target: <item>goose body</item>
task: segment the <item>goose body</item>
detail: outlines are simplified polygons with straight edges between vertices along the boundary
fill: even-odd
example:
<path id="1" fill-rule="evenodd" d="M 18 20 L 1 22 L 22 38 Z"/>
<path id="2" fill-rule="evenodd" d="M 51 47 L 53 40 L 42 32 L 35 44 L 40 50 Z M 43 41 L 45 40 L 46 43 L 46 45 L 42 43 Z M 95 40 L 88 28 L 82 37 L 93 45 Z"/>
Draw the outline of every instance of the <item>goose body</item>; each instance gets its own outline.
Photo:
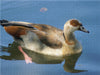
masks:
<path id="1" fill-rule="evenodd" d="M 64 24 L 64 30 L 59 29 L 49 25 L 41 24 L 37 24 L 25 22 L 10 21 L 4 20 L 0 20 L 0 24 L 3 26 L 7 33 L 8 33 L 13 36 L 15 41 L 16 41 L 20 44 L 22 48 L 26 48 L 26 49 L 34 51 L 42 54 L 54 56 L 62 56 L 72 54 L 80 53 L 82 51 L 82 47 L 80 43 L 76 39 L 74 33 L 74 31 L 79 30 L 89 33 L 90 32 L 86 30 L 78 20 L 73 19 L 68 21 Z"/>
<path id="2" fill-rule="evenodd" d="M 24 48 L 28 49 L 28 50 L 31 50 L 39 53 L 46 54 L 46 55 L 52 55 L 52 56 L 62 56 L 63 54 L 62 54 L 62 47 L 55 48 L 55 47 L 54 48 L 49 46 L 40 41 L 39 37 L 34 33 L 29 31 L 27 34 L 27 35 L 23 35 L 21 37 L 23 39 L 23 41 L 21 45 Z M 32 37 L 33 37 L 33 38 Z M 31 39 L 32 38 L 32 39 Z"/>
<path id="3" fill-rule="evenodd" d="M 65 43 L 64 38 L 63 39 L 59 38 L 58 39 L 60 40 L 57 40 L 61 42 L 61 44 L 58 44 L 58 48 L 57 46 L 49 46 L 44 43 L 40 41 L 39 37 L 34 33 L 30 31 L 29 32 L 28 30 L 27 35 L 21 35 L 21 37 L 23 40 L 23 42 L 21 44 L 22 47 L 27 49 L 30 50 L 40 53 L 48 55 L 57 56 L 61 56 L 69 54 L 73 54 L 81 52 L 82 50 L 81 44 L 77 41 L 76 47 L 77 45 L 76 49 L 72 50 L 72 46 L 73 47 L 75 46 L 73 45 L 70 46 Z M 55 39 L 56 42 L 56 39 L 54 38 L 52 38 L 49 40 Z M 56 34 L 55 38 L 56 36 L 57 36 Z M 62 35 L 63 37 L 63 34 Z"/>

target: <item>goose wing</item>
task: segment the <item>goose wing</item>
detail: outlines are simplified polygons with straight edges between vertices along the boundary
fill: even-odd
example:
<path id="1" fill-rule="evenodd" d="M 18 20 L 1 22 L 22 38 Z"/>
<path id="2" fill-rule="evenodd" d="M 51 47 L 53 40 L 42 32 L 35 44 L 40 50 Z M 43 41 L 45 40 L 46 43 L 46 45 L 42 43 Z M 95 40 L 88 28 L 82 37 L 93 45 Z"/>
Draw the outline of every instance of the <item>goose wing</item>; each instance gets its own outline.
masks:
<path id="1" fill-rule="evenodd" d="M 62 47 L 62 43 L 61 39 L 63 39 L 63 31 L 52 26 L 43 24 L 32 24 L 33 27 L 37 29 L 35 30 L 30 30 L 35 33 L 36 33 L 39 38 L 41 42 L 48 46 L 52 48 L 61 48 Z"/>
<path id="2" fill-rule="evenodd" d="M 0 22 L 2 26 L 16 26 L 20 28 L 21 27 L 25 27 L 23 28 L 22 29 L 34 32 L 36 35 L 37 33 L 37 35 L 42 43 L 52 48 L 61 48 L 62 46 L 62 41 L 60 40 L 63 40 L 63 31 L 59 29 L 49 25 L 41 24 L 37 24 L 25 22 L 21 22 L 11 21 L 7 21 L 4 20 L 0 21 Z"/>

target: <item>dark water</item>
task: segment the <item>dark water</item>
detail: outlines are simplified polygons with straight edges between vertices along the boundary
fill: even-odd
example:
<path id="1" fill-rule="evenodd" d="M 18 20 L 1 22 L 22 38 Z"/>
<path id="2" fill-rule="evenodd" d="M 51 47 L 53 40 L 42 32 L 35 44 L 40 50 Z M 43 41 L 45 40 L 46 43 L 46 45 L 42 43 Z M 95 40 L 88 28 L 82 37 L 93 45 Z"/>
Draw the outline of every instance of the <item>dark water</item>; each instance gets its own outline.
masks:
<path id="1" fill-rule="evenodd" d="M 76 55 L 68 56 L 62 58 L 46 56 L 29 51 L 25 50 L 30 57 L 32 57 L 33 63 L 31 64 L 27 64 L 25 63 L 23 55 L 18 51 L 17 46 L 18 46 L 14 41 L 12 37 L 6 33 L 2 27 L 0 25 L 0 62 L 1 72 L 0 70 L 1 75 L 73 75 L 71 74 L 78 75 L 92 75 L 97 74 L 95 75 L 100 75 L 100 1 L 44 1 L 20 0 L 22 1 L 16 0 L 2 0 L 1 3 L 0 15 L 0 19 L 6 19 L 12 21 L 23 21 L 35 23 L 45 24 L 52 25 L 58 28 L 63 29 L 63 26 L 66 21 L 73 18 L 80 20 L 82 22 L 86 29 L 90 31 L 90 34 L 88 34 L 81 32 L 75 32 L 75 34 L 78 40 L 79 40 L 83 47 L 83 51 L 81 55 L 81 53 Z M 46 8 L 47 10 L 43 9 L 45 10 L 40 11 L 41 8 Z"/>

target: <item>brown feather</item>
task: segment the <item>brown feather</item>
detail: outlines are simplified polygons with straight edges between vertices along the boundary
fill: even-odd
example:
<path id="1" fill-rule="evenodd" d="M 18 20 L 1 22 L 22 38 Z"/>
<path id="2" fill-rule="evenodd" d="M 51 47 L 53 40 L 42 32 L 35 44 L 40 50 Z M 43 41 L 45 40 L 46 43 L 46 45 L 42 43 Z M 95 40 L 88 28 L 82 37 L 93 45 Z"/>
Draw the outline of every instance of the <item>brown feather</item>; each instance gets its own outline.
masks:
<path id="1" fill-rule="evenodd" d="M 17 26 L 4 26 L 4 28 L 6 31 L 8 33 L 14 37 L 20 37 L 20 35 L 25 35 L 26 33 L 26 28 L 25 27 Z"/>

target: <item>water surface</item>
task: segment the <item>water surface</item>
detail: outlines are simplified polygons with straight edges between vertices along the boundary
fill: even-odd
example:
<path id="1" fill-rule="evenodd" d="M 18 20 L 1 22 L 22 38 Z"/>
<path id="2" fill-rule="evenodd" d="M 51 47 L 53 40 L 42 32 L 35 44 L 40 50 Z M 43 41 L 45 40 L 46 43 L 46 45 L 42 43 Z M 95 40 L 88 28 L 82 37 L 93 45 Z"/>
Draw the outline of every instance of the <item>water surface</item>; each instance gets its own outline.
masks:
<path id="1" fill-rule="evenodd" d="M 100 35 L 100 14 L 100 1 L 38 1 L 26 0 L 19 1 L 15 0 L 11 1 L 3 0 L 1 2 L 1 7 L 0 11 L 1 15 L 0 14 L 0 19 L 6 19 L 12 21 L 24 21 L 29 22 L 42 24 L 46 24 L 51 25 L 63 30 L 63 26 L 66 21 L 74 18 L 80 20 L 86 29 L 90 31 L 90 34 L 87 34 L 82 32 L 76 31 L 75 34 L 77 39 L 79 40 L 83 47 L 83 52 L 79 54 L 70 56 L 67 56 L 63 58 L 52 57 L 39 54 L 29 51 L 25 50 L 28 54 L 31 58 L 32 56 L 33 63 L 31 64 L 27 64 L 25 63 L 23 55 L 18 51 L 17 47 L 18 45 L 16 44 L 11 36 L 5 32 L 5 30 L 0 25 L 0 51 L 1 75 L 73 75 L 71 74 L 78 75 L 92 75 L 97 74 L 95 75 L 100 75 L 100 39 L 99 41 Z M 40 11 L 41 8 L 47 8 L 47 10 L 42 10 L 43 12 Z"/>

